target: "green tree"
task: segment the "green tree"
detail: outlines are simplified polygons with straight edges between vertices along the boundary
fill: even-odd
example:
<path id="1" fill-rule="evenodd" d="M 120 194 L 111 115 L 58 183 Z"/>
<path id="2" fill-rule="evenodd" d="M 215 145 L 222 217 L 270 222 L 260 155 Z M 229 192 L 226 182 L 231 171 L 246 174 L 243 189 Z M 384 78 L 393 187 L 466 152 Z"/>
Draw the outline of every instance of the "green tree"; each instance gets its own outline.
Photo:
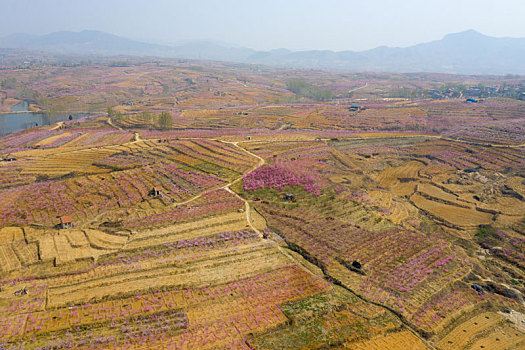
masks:
<path id="1" fill-rule="evenodd" d="M 147 112 L 143 112 L 142 115 L 143 122 L 146 124 L 148 124 L 152 122 L 152 117 L 151 113 Z"/>
<path id="2" fill-rule="evenodd" d="M 299 96 L 307 97 L 308 98 L 319 101 L 323 101 L 330 100 L 333 95 L 332 91 L 329 89 L 323 89 L 319 87 L 310 84 L 300 77 L 295 79 L 291 79 L 286 82 L 287 86 L 287 89 Z"/>
<path id="3" fill-rule="evenodd" d="M 107 113 L 109 118 L 113 118 L 115 115 L 115 114 L 114 110 L 110 107 L 107 108 Z"/>
<path id="4" fill-rule="evenodd" d="M 168 129 L 172 127 L 172 123 L 173 123 L 170 113 L 166 112 L 162 112 L 160 115 L 159 120 L 159 124 L 162 129 Z"/>
<path id="5" fill-rule="evenodd" d="M 299 94 L 297 95 L 302 95 L 302 92 L 306 90 L 308 88 L 309 84 L 303 79 L 291 79 L 287 81 L 286 86 L 287 84 L 287 89 L 294 93 Z"/>

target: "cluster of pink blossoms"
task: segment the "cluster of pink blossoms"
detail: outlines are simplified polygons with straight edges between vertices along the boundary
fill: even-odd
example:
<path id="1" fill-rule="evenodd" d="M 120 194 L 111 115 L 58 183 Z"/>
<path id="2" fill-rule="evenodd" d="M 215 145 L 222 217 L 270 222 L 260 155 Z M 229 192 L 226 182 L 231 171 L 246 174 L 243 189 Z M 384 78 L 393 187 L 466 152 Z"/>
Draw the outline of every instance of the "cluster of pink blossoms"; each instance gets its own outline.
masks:
<path id="1" fill-rule="evenodd" d="M 271 188 L 281 190 L 287 186 L 301 186 L 308 192 L 317 195 L 321 195 L 321 189 L 314 178 L 305 174 L 299 174 L 289 169 L 276 165 L 272 165 L 266 167 L 260 168 L 244 176 L 244 190 L 254 190 L 264 188 Z"/>

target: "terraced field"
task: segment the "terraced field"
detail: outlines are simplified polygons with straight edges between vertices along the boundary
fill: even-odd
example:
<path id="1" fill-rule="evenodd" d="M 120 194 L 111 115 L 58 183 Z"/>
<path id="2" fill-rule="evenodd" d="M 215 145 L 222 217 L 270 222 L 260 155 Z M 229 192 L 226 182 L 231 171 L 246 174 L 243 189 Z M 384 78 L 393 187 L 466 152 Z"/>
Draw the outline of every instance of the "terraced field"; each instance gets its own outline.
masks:
<path id="1" fill-rule="evenodd" d="M 521 333 L 517 332 L 507 325 L 504 318 L 500 315 L 492 313 L 483 313 L 461 324 L 452 332 L 442 339 L 438 345 L 442 349 L 447 349 L 451 348 L 462 349 L 476 349 L 480 348 L 495 349 L 517 348 L 525 346 L 525 336 Z"/>
<path id="2" fill-rule="evenodd" d="M 505 219 L 510 221 L 510 212 L 521 212 L 522 201 L 507 190 L 504 178 L 490 167 L 474 171 L 464 165 L 460 170 L 436 166 L 435 160 L 422 159 L 411 151 L 427 147 L 428 141 L 420 141 L 416 139 L 397 144 L 391 151 L 398 156 L 392 160 L 392 154 L 373 153 L 369 158 L 352 152 L 366 144 L 362 140 L 330 141 L 341 153 L 328 150 L 321 154 L 312 153 L 313 143 L 303 148 L 301 144 L 293 150 L 295 159 L 310 159 L 306 164 L 311 174 L 322 174 L 336 180 L 331 186 L 328 182 L 320 195 L 314 196 L 295 190 L 295 203 L 290 203 L 270 188 L 267 192 L 244 190 L 255 206 L 267 219 L 269 227 L 277 232 L 287 243 L 321 268 L 325 273 L 368 300 L 387 306 L 403 315 L 411 327 L 418 329 L 429 339 L 439 339 L 456 327 L 455 318 L 472 313 L 484 299 L 499 305 L 509 304 L 513 308 L 522 308 L 515 301 L 495 295 L 478 294 L 469 285 L 469 275 L 474 271 L 476 262 L 461 250 L 447 242 L 447 234 L 471 240 L 479 227 L 490 227 Z M 269 161 L 277 163 L 276 157 L 288 157 L 288 153 L 279 151 L 279 144 L 258 143 L 250 148 L 266 156 Z M 367 140 L 368 147 L 374 147 L 374 141 L 380 144 L 385 140 Z M 517 179 L 512 181 L 516 189 L 520 190 Z M 517 224 L 522 219 L 515 215 L 513 223 Z M 350 173 L 342 174 L 343 169 L 353 169 Z M 499 203 L 510 203 L 506 210 Z M 378 346 L 375 341 L 366 346 Z"/>
<path id="3" fill-rule="evenodd" d="M 493 98 L 474 105 L 458 100 L 411 100 L 382 98 L 392 92 L 391 78 L 381 74 L 343 75 L 313 71 L 300 73 L 336 93 L 332 100 L 319 102 L 285 89 L 295 71 L 242 68 L 216 63 L 168 62 L 131 64 L 125 67 L 41 67 L 50 74 L 33 75 L 32 70 L 20 70 L 18 79 L 53 106 L 67 104 L 72 111 L 86 107 L 97 115 L 0 137 L 0 349 L 114 348 L 119 349 L 341 349 L 520 349 L 524 347 L 525 296 L 525 154 L 523 146 L 523 102 Z M 395 84 L 441 84 L 403 75 Z M 1 108 L 15 104 L 17 92 L 9 90 Z M 356 109 L 349 91 L 362 97 Z M 67 85 L 67 73 L 76 76 Z"/>
<path id="4" fill-rule="evenodd" d="M 250 205 L 227 187 L 238 183 L 244 174 L 262 165 L 261 159 L 236 144 L 209 139 L 192 139 L 176 140 L 171 138 L 169 142 L 137 141 L 86 149 L 64 145 L 39 155 L 40 150 L 25 150 L 20 153 L 19 173 L 34 183 L 19 185 L 11 183 L 5 190 L 11 201 L 4 201 L 1 255 L 3 280 L 0 295 L 0 308 L 6 316 L 0 324 L 4 346 L 19 344 L 25 348 L 36 348 L 52 344 L 56 347 L 105 348 L 109 343 L 124 348 L 144 348 L 168 343 L 191 348 L 226 347 L 246 347 L 260 340 L 254 336 L 275 329 L 288 329 L 289 317 L 280 309 L 281 305 L 328 293 L 334 304 L 367 309 L 367 304 L 331 291 L 333 287 L 313 266 L 269 239 L 264 217 L 250 210 Z M 378 327 L 372 318 L 362 330 L 373 336 L 401 331 L 401 322 L 387 310 L 378 311 L 377 317 L 391 320 Z M 314 316 L 328 325 L 334 321 L 345 322 L 348 312 L 333 314 L 325 312 Z M 71 215 L 74 228 L 64 230 L 57 225 L 59 215 Z M 32 174 L 42 177 L 47 168 L 45 181 L 36 181 Z M 148 192 L 154 187 L 162 194 L 153 196 Z M 324 305 L 323 297 L 314 303 Z M 26 208 L 25 215 L 20 215 L 20 208 Z M 350 337 L 352 343 L 360 338 Z"/>

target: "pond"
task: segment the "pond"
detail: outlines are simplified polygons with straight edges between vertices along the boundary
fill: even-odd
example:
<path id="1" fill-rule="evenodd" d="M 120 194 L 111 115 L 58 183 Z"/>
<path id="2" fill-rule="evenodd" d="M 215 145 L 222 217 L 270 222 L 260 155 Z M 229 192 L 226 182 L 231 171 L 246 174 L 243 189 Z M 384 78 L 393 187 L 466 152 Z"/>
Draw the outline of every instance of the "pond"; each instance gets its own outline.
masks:
<path id="1" fill-rule="evenodd" d="M 29 103 L 26 101 L 22 101 L 11 108 L 11 111 L 14 112 L 29 112 Z"/>
<path id="2" fill-rule="evenodd" d="M 67 121 L 71 115 L 71 119 L 77 119 L 90 115 L 85 113 L 57 114 L 52 115 L 38 112 L 32 112 L 28 111 L 29 106 L 28 102 L 24 101 L 10 108 L 13 113 L 0 114 L 0 136 L 4 136 L 8 134 L 16 131 L 44 125 L 48 125 L 63 121 Z"/>

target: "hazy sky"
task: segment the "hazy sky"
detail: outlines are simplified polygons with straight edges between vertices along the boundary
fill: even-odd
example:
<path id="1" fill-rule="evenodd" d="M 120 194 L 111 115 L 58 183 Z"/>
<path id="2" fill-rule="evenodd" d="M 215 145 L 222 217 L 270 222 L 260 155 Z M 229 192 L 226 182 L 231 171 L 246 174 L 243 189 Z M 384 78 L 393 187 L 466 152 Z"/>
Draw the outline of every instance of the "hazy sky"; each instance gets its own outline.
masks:
<path id="1" fill-rule="evenodd" d="M 215 39 L 256 49 L 288 48 L 295 50 L 309 49 L 362 50 L 382 45 L 403 46 L 440 39 L 446 34 L 471 29 L 493 36 L 525 37 L 525 0 L 292 0 L 68 0 L 0 0 L 0 37 L 19 32 L 42 34 L 63 30 L 78 31 L 88 29 L 105 31 L 130 38 L 163 43 L 170 43 L 198 39 Z"/>

